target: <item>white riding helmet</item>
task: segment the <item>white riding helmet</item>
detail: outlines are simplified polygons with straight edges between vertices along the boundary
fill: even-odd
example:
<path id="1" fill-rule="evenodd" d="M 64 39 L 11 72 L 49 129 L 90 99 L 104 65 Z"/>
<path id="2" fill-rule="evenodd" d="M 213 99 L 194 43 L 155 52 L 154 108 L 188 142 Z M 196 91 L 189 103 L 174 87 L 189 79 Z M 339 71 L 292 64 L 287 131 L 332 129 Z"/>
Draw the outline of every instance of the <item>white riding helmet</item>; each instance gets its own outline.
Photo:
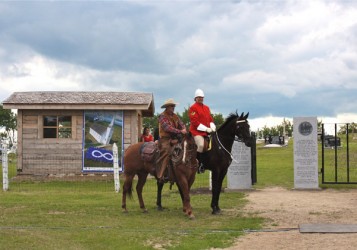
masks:
<path id="1" fill-rule="evenodd" d="M 196 89 L 195 94 L 195 98 L 198 97 L 204 97 L 204 92 L 200 89 Z"/>

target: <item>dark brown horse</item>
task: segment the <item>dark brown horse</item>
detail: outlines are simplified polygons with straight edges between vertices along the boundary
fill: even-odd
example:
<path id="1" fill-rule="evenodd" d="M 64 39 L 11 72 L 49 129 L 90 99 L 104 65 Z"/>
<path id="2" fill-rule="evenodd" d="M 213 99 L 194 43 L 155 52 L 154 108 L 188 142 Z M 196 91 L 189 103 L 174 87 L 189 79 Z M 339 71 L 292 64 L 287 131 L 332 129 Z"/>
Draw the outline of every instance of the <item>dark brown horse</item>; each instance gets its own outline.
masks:
<path id="1" fill-rule="evenodd" d="M 232 157 L 231 152 L 233 143 L 236 137 L 241 141 L 245 143 L 246 146 L 250 147 L 252 140 L 250 132 L 250 127 L 247 119 L 249 115 L 248 112 L 245 116 L 243 112 L 240 116 L 236 113 L 231 114 L 219 128 L 216 133 L 212 134 L 212 143 L 211 150 L 210 150 L 202 154 L 202 161 L 205 169 L 211 170 L 212 174 L 212 198 L 211 202 L 212 214 L 219 214 L 221 210 L 219 206 L 219 200 L 223 181 L 226 175 L 228 168 L 232 161 Z"/>
<path id="2" fill-rule="evenodd" d="M 191 218 L 194 218 L 190 201 L 190 189 L 195 179 L 197 168 L 196 152 L 197 147 L 191 134 L 186 134 L 178 145 L 173 148 L 172 155 L 172 159 L 169 171 L 170 173 L 169 177 L 171 182 L 175 182 L 178 187 L 181 197 L 183 205 L 183 212 Z M 124 154 L 124 176 L 125 178 L 123 186 L 122 205 L 124 212 L 127 212 L 126 201 L 126 196 L 132 197 L 132 184 L 134 176 L 138 175 L 138 181 L 136 187 L 136 191 L 138 196 L 140 208 L 145 212 L 147 212 L 143 199 L 142 193 L 147 177 L 149 173 L 157 178 L 155 164 L 152 162 L 145 161 L 141 158 L 140 151 L 143 144 L 142 142 L 130 145 Z M 158 190 L 157 195 L 157 202 L 158 209 L 162 209 L 161 202 L 161 193 L 164 183 L 157 181 Z"/>

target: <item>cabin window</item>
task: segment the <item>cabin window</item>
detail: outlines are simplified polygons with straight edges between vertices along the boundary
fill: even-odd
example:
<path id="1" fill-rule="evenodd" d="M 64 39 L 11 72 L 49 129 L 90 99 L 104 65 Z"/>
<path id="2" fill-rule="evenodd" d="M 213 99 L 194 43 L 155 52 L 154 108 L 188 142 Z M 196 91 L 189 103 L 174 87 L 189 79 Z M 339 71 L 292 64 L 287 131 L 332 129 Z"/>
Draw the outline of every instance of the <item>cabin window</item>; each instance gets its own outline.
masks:
<path id="1" fill-rule="evenodd" d="M 72 117 L 70 116 L 43 116 L 43 138 L 72 138 Z"/>

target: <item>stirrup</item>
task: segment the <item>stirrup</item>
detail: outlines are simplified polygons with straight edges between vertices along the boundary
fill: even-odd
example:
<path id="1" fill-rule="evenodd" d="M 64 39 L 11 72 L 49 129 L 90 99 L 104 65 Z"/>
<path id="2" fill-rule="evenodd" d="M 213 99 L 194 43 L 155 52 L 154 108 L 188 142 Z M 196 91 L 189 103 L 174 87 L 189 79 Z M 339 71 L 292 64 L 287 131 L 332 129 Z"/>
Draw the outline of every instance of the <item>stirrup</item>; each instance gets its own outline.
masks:
<path id="1" fill-rule="evenodd" d="M 160 183 L 167 183 L 169 181 L 169 177 L 167 176 L 162 176 L 159 180 Z"/>
<path id="2" fill-rule="evenodd" d="M 200 174 L 205 172 L 205 169 L 202 163 L 198 168 L 197 173 Z"/>

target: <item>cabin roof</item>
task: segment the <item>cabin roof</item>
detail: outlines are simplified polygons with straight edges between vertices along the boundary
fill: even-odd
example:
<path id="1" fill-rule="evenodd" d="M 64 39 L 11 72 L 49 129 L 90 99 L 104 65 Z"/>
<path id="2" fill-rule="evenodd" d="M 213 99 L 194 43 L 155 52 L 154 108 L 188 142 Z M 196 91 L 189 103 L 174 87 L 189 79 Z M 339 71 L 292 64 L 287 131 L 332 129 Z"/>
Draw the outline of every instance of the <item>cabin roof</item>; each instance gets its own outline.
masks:
<path id="1" fill-rule="evenodd" d="M 42 92 L 15 92 L 5 100 L 3 102 L 3 107 L 7 109 L 72 109 L 95 110 L 141 110 L 144 116 L 153 116 L 154 112 L 154 101 L 152 93 L 132 92 L 80 92 L 58 91 L 44 91 Z"/>

